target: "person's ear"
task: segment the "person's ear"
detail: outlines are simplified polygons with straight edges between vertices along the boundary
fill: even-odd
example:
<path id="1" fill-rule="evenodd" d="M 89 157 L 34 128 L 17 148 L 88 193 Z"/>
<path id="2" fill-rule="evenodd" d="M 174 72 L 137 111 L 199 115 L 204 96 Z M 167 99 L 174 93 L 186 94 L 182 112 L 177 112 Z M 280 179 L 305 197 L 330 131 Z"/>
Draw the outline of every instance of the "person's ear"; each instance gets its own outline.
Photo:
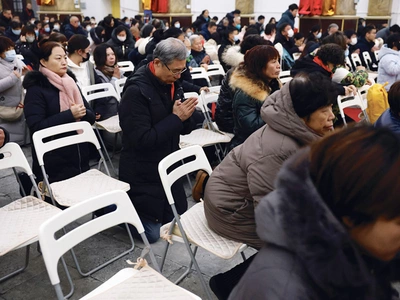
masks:
<path id="1" fill-rule="evenodd" d="M 47 67 L 46 64 L 47 63 L 45 59 L 40 59 L 40 63 L 43 67 Z"/>
<path id="2" fill-rule="evenodd" d="M 158 58 L 156 58 L 152 61 L 154 61 L 154 65 L 158 67 L 160 67 L 162 63 L 160 59 Z"/>

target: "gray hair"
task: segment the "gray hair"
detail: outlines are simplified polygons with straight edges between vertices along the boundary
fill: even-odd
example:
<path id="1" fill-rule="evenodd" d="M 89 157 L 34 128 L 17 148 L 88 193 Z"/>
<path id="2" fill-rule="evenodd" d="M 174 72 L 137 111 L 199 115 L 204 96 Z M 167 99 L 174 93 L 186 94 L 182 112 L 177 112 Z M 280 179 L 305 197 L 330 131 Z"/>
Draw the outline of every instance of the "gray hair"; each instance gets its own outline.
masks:
<path id="1" fill-rule="evenodd" d="M 175 60 L 186 60 L 187 51 L 186 47 L 183 42 L 178 39 L 174 38 L 169 38 L 167 39 L 162 41 L 158 43 L 153 53 L 153 58 L 157 58 L 163 62 L 165 64 L 169 64 L 173 62 Z"/>
<path id="2" fill-rule="evenodd" d="M 195 40 L 200 38 L 200 36 L 195 34 L 191 35 L 189 39 L 191 43 L 192 46 L 193 44 L 195 41 Z"/>
<path id="3" fill-rule="evenodd" d="M 337 28 L 338 30 L 339 26 L 335 23 L 331 23 L 328 27 L 328 31 L 329 30 L 332 28 Z"/>

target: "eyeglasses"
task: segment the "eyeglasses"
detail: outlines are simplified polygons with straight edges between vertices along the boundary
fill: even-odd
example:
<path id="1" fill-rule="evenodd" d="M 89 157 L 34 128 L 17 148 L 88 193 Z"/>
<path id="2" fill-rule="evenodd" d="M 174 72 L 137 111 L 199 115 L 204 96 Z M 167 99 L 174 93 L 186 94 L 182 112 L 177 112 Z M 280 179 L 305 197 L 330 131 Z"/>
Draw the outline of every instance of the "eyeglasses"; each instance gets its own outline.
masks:
<path id="1" fill-rule="evenodd" d="M 163 63 L 166 67 L 171 73 L 173 76 L 177 76 L 180 75 L 187 70 L 186 66 L 183 70 L 175 72 L 173 72 L 168 66 L 168 65 L 163 62 Z"/>

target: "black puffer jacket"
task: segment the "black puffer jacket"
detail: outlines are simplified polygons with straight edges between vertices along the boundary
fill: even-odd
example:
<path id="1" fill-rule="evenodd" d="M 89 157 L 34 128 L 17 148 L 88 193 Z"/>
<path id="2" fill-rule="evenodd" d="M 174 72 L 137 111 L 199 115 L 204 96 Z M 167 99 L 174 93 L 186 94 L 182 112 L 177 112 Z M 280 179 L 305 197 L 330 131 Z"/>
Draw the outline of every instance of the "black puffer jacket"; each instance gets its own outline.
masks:
<path id="1" fill-rule="evenodd" d="M 390 262 L 383 262 L 363 254 L 359 246 L 355 244 L 342 222 L 337 219 L 321 197 L 310 176 L 309 165 L 309 151 L 305 149 L 300 151 L 285 163 L 279 173 L 276 182 L 276 189 L 261 200 L 255 211 L 257 234 L 265 243 L 238 284 L 232 292 L 229 299 L 251 299 L 255 300 L 274 299 L 357 300 L 393 300 L 398 299 L 398 293 L 392 289 L 391 282 L 399 281 L 399 259 L 396 258 Z"/>
<path id="2" fill-rule="evenodd" d="M 107 44 L 113 47 L 116 54 L 118 58 L 118 61 L 125 61 L 129 60 L 128 56 L 130 52 L 134 50 L 135 46 L 135 42 L 131 33 L 127 28 L 124 28 L 124 29 L 126 33 L 126 40 L 123 42 L 118 39 L 114 29 L 111 35 L 111 37 L 107 42 Z"/>
<path id="3" fill-rule="evenodd" d="M 164 84 L 153 75 L 148 65 L 142 67 L 129 77 L 125 85 L 123 94 L 119 109 L 120 125 L 123 132 L 122 140 L 123 144 L 119 168 L 119 179 L 130 184 L 131 189 L 128 193 L 140 217 L 158 223 L 165 223 L 171 221 L 173 216 L 164 192 L 158 172 L 158 164 L 166 156 L 179 149 L 180 134 L 188 134 L 195 125 L 190 118 L 183 123 L 172 111 L 174 102 L 171 98 L 171 85 Z M 186 196 L 180 179 L 172 188 L 176 206 L 179 213 L 183 213 L 187 208 Z M 184 91 L 176 81 L 173 100 L 181 99 Z"/>
<path id="4" fill-rule="evenodd" d="M 60 112 L 59 94 L 59 90 L 49 82 L 49 80 L 39 71 L 27 72 L 23 82 L 23 87 L 27 90 L 25 100 L 24 112 L 27 124 L 31 135 L 36 131 L 58 125 L 76 122 L 70 110 Z M 47 153 L 44 160 L 47 174 L 49 175 L 49 181 L 52 182 L 63 180 L 79 174 L 89 169 L 89 149 L 87 143 L 68 146 Z M 86 114 L 80 121 L 86 121 L 92 124 L 95 122 L 95 115 L 83 96 L 82 97 L 86 110 Z M 33 172 L 39 180 L 43 179 L 42 173 L 37 160 L 34 148 L 32 143 Z M 68 72 L 71 77 L 75 79 L 72 73 Z M 73 135 L 73 133 L 69 133 L 65 135 Z"/>
<path id="5" fill-rule="evenodd" d="M 221 88 L 216 107 L 215 120 L 217 124 L 219 129 L 224 132 L 233 133 L 234 129 L 233 113 L 232 108 L 232 104 L 234 93 L 232 89 L 229 84 L 231 75 L 232 75 L 233 69 L 230 69 L 226 74 L 222 82 Z"/>

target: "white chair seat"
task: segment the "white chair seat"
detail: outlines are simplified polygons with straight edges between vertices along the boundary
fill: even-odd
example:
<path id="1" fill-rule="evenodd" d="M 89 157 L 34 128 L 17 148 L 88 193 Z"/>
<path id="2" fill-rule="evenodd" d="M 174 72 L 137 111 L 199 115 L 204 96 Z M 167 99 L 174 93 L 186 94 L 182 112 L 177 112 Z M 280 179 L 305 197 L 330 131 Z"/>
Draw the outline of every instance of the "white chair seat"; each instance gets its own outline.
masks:
<path id="1" fill-rule="evenodd" d="M 207 222 L 204 212 L 204 206 L 203 202 L 200 202 L 181 215 L 181 219 L 182 225 L 190 242 L 191 243 L 198 246 L 223 259 L 230 259 L 237 253 L 244 244 L 230 240 L 220 236 L 209 228 Z M 162 226 L 160 230 L 160 234 L 163 235 L 168 232 L 170 224 L 169 223 Z M 176 224 L 172 234 L 180 238 L 181 234 L 177 225 Z M 179 238 L 174 240 L 180 241 Z"/>
<path id="2" fill-rule="evenodd" d="M 92 169 L 88 171 L 66 180 L 50 184 L 55 200 L 60 204 L 64 206 L 71 206 L 93 197 L 116 190 L 129 191 L 130 187 L 128 183 L 123 182 L 106 175 L 97 169 Z"/>
<path id="3" fill-rule="evenodd" d="M 232 133 L 222 131 L 219 129 L 217 124 L 215 123 L 217 122 L 213 122 L 213 125 L 216 130 L 222 134 L 226 135 L 227 136 L 231 139 L 234 137 L 234 134 Z"/>
<path id="4" fill-rule="evenodd" d="M 0 244 L 0 256 L 1 256 L 12 250 L 34 242 L 38 240 L 39 228 L 43 222 L 60 212 L 61 210 L 33 196 L 26 196 L 26 197 L 16 200 L 5 206 L 0 208 L 0 218 L 2 225 L 0 228 L 1 243 Z"/>
<path id="5" fill-rule="evenodd" d="M 96 122 L 97 126 L 101 128 L 99 129 L 103 129 L 111 133 L 117 133 L 122 131 L 122 130 L 119 123 L 119 117 L 120 116 L 116 115 L 105 120 L 98 122 Z"/>
<path id="6" fill-rule="evenodd" d="M 95 300 L 124 299 L 168 299 L 172 300 L 177 299 L 202 299 L 197 296 L 172 283 L 153 269 L 148 266 L 146 266 L 138 270 L 131 268 L 126 268 L 120 271 L 99 287 L 81 299 L 82 300 L 86 300 L 90 299 Z"/>
<path id="7" fill-rule="evenodd" d="M 215 132 L 211 130 L 205 129 L 196 129 L 189 134 L 187 135 L 181 135 L 180 138 L 180 148 L 183 148 L 194 145 L 199 145 L 203 147 L 220 143 L 228 143 L 232 140 L 229 136 Z"/>

